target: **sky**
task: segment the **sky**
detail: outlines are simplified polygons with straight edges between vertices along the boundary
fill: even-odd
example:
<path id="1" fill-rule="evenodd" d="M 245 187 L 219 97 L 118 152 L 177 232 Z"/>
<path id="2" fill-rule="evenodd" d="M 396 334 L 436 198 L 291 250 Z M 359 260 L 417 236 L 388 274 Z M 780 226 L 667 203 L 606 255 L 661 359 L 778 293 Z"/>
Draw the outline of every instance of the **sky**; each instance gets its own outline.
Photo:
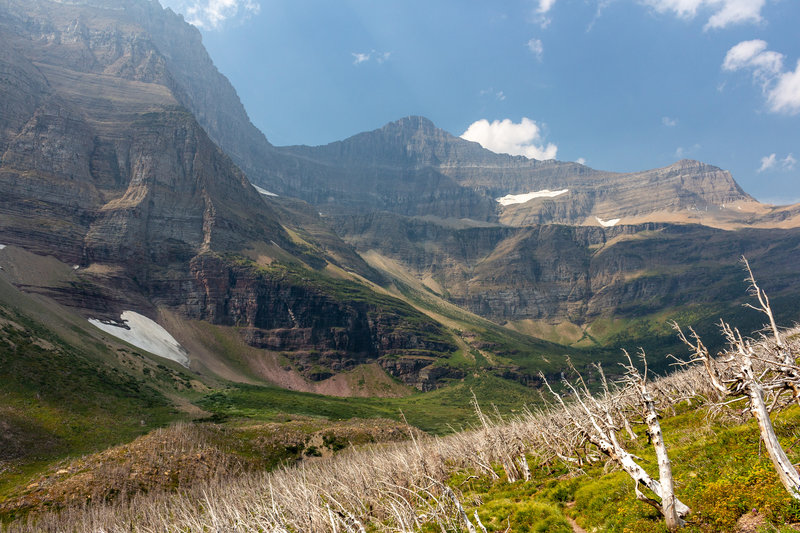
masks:
<path id="1" fill-rule="evenodd" d="M 494 151 L 536 158 L 582 162 L 596 169 L 626 172 L 665 166 L 688 157 L 730 170 L 743 189 L 761 201 L 779 204 L 800 202 L 800 0 L 159 0 L 199 28 L 205 45 L 218 69 L 232 81 L 252 120 L 274 145 L 327 144 L 411 115 L 424 115 L 445 131 L 477 142 Z"/>

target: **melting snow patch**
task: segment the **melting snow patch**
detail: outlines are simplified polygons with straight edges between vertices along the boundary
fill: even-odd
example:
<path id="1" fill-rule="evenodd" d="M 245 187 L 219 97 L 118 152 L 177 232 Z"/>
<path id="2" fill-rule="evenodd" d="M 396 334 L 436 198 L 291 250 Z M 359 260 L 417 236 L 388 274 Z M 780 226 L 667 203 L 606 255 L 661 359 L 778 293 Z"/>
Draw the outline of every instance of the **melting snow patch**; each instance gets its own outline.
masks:
<path id="1" fill-rule="evenodd" d="M 184 366 L 188 367 L 189 363 L 186 350 L 163 328 L 155 322 L 144 316 L 132 311 L 125 311 L 120 315 L 121 323 L 107 322 L 89 318 L 89 322 L 98 328 L 143 350 L 177 362 Z"/>
<path id="2" fill-rule="evenodd" d="M 552 198 L 567 193 L 569 189 L 565 189 L 556 191 L 550 191 L 548 188 L 540 191 L 536 191 L 524 194 L 512 195 L 510 194 L 500 198 L 496 198 L 497 202 L 504 206 L 523 203 L 527 202 L 535 198 Z"/>
<path id="3" fill-rule="evenodd" d="M 255 185 L 252 186 L 261 194 L 267 196 L 275 197 L 279 195 L 273 193 Z"/>
<path id="4" fill-rule="evenodd" d="M 595 218 L 600 225 L 604 227 L 612 227 L 619 223 L 621 219 L 617 218 L 608 220 L 607 221 L 595 216 Z"/>

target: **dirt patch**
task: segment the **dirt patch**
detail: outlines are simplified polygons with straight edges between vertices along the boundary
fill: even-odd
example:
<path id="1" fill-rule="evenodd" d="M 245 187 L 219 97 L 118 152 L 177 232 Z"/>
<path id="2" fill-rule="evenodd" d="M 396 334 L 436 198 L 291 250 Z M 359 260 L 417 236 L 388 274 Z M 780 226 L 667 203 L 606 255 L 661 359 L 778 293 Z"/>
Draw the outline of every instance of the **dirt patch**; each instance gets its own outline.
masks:
<path id="1" fill-rule="evenodd" d="M 735 533 L 756 533 L 762 530 L 762 528 L 768 523 L 765 517 L 754 510 L 741 516 L 737 522 L 736 526 Z"/>

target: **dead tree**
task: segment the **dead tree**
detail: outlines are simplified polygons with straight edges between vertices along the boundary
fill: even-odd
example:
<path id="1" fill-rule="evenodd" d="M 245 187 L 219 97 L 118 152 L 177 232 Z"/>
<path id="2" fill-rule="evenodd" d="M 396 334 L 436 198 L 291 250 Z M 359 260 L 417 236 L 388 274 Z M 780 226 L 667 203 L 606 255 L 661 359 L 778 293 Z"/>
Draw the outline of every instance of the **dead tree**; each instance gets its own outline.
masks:
<path id="1" fill-rule="evenodd" d="M 709 381 L 719 395 L 717 406 L 744 398 L 748 403 L 749 410 L 757 422 L 762 440 L 772 463 L 783 485 L 794 499 L 800 500 L 800 476 L 778 441 L 769 413 L 780 404 L 800 400 L 800 371 L 776 324 L 767 296 L 757 284 L 747 261 L 742 258 L 748 273 L 749 292 L 757 297 L 759 306 L 746 305 L 765 314 L 770 323 L 767 329 L 771 331 L 772 337 L 763 336 L 759 339 L 744 338 L 737 329 L 722 320 L 720 326 L 729 346 L 714 358 L 696 332 L 690 328 L 688 337 L 677 324 L 673 324 L 680 338 L 693 352 L 690 361 L 678 361 L 682 365 L 702 365 Z M 787 402 L 783 399 L 786 392 L 792 394 Z"/>
<path id="2" fill-rule="evenodd" d="M 659 480 L 662 489 L 660 505 L 652 501 L 665 518 L 666 527 L 672 532 L 686 524 L 677 509 L 671 464 L 663 437 L 655 401 L 649 388 L 647 380 L 648 369 L 644 351 L 638 352 L 644 366 L 643 374 L 636 368 L 628 352 L 624 351 L 628 361 L 628 365 L 623 365 L 626 371 L 623 381 L 625 388 L 633 392 L 637 397 L 652 445 L 656 453 L 659 471 Z"/>
<path id="3" fill-rule="evenodd" d="M 690 508 L 673 495 L 671 469 L 668 477 L 669 482 L 666 486 L 659 480 L 653 479 L 637 462 L 635 457 L 618 441 L 617 432 L 624 429 L 623 419 L 625 415 L 619 407 L 626 404 L 624 390 L 612 394 L 603 375 L 603 394 L 599 399 L 591 394 L 582 377 L 578 374 L 577 386 L 566 379 L 561 380 L 571 392 L 576 402 L 574 406 L 568 405 L 562 396 L 552 388 L 544 376 L 541 376 L 546 386 L 561 408 L 561 413 L 571 426 L 577 429 L 582 437 L 624 470 L 635 482 L 635 493 L 637 498 L 655 507 L 664 515 L 670 528 L 674 529 L 683 525 L 683 518 L 690 512 Z M 644 486 L 659 498 L 660 502 L 647 496 L 639 488 L 640 484 Z M 660 427 L 656 416 L 655 420 L 651 420 L 654 428 L 658 428 L 657 434 L 660 440 Z M 638 386 L 642 386 L 642 380 L 638 379 Z M 643 382 L 645 392 L 647 382 Z M 651 401 L 651 408 L 655 409 Z"/>

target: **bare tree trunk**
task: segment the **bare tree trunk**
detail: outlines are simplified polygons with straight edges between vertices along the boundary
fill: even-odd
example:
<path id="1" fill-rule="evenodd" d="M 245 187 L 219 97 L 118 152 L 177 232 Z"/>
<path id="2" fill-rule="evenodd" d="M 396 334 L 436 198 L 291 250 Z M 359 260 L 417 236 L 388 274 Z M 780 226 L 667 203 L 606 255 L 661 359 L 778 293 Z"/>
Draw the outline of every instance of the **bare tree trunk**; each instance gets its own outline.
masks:
<path id="1" fill-rule="evenodd" d="M 597 438 L 593 436 L 590 440 L 605 454 L 620 465 L 623 469 L 638 485 L 642 484 L 664 501 L 665 493 L 664 488 L 659 481 L 652 478 L 635 460 L 631 454 L 626 451 L 620 446 L 615 444 L 611 441 Z M 672 496 L 674 503 L 675 513 L 680 517 L 688 515 L 691 509 L 675 497 L 673 491 Z M 653 505 L 658 509 L 663 512 L 663 505 L 648 498 L 639 492 L 637 487 L 637 498 Z"/>
<path id="2" fill-rule="evenodd" d="M 589 424 L 585 425 L 574 416 L 570 412 L 560 395 L 553 391 L 546 379 L 542 376 L 545 384 L 556 399 L 561 405 L 565 413 L 574 425 L 582 432 L 587 440 L 620 466 L 636 483 L 636 494 L 637 498 L 653 506 L 663 513 L 663 505 L 640 492 L 637 487 L 642 484 L 664 501 L 669 501 L 678 520 L 690 513 L 690 508 L 675 497 L 671 487 L 672 481 L 670 469 L 670 498 L 659 481 L 654 479 L 638 464 L 634 458 L 619 442 L 616 435 L 615 425 L 608 401 L 610 396 L 604 379 L 604 384 L 606 391 L 605 402 L 601 404 L 590 393 L 579 373 L 579 378 L 583 394 L 568 381 L 564 380 L 564 384 L 574 393 L 577 403 L 583 411 Z M 641 376 L 637 373 L 639 386 L 646 390 L 646 386 Z M 596 412 L 589 406 L 594 406 Z M 665 454 L 667 449 L 663 448 Z M 661 442 L 663 447 L 663 438 Z"/>
<path id="3" fill-rule="evenodd" d="M 662 513 L 667 527 L 671 532 L 685 525 L 675 506 L 677 501 L 674 491 L 674 484 L 670 460 L 668 456 L 654 401 L 643 382 L 640 388 L 645 410 L 645 419 L 653 446 L 656 452 L 659 471 L 659 478 L 662 488 Z"/>
<path id="4" fill-rule="evenodd" d="M 781 446 L 775 433 L 768 409 L 765 403 L 762 388 L 756 380 L 752 380 L 748 385 L 747 389 L 750 402 L 751 411 L 758 424 L 761 436 L 765 444 L 767 452 L 782 483 L 791 496 L 796 500 L 800 500 L 800 476 Z"/>
<path id="5" fill-rule="evenodd" d="M 723 321 L 721 323 L 723 333 L 728 340 L 729 346 L 720 359 L 714 359 L 693 330 L 691 334 L 695 342 L 690 341 L 677 327 L 680 339 L 694 351 L 693 359 L 689 363 L 702 362 L 712 384 L 723 396 L 746 397 L 749 401 L 750 411 L 756 420 L 769 457 L 783 485 L 793 499 L 800 501 L 800 476 L 778 441 L 765 399 L 765 391 L 775 391 L 774 405 L 776 406 L 782 390 L 791 390 L 796 403 L 800 404 L 800 373 L 791 351 L 787 348 L 778 328 L 767 295 L 758 285 L 747 260 L 742 258 L 748 273 L 749 292 L 758 298 L 759 307 L 749 304 L 745 305 L 767 316 L 774 340 L 774 347 L 767 339 L 754 345 L 750 339 L 743 338 L 739 331 Z M 760 366 L 756 372 L 754 362 Z"/>

